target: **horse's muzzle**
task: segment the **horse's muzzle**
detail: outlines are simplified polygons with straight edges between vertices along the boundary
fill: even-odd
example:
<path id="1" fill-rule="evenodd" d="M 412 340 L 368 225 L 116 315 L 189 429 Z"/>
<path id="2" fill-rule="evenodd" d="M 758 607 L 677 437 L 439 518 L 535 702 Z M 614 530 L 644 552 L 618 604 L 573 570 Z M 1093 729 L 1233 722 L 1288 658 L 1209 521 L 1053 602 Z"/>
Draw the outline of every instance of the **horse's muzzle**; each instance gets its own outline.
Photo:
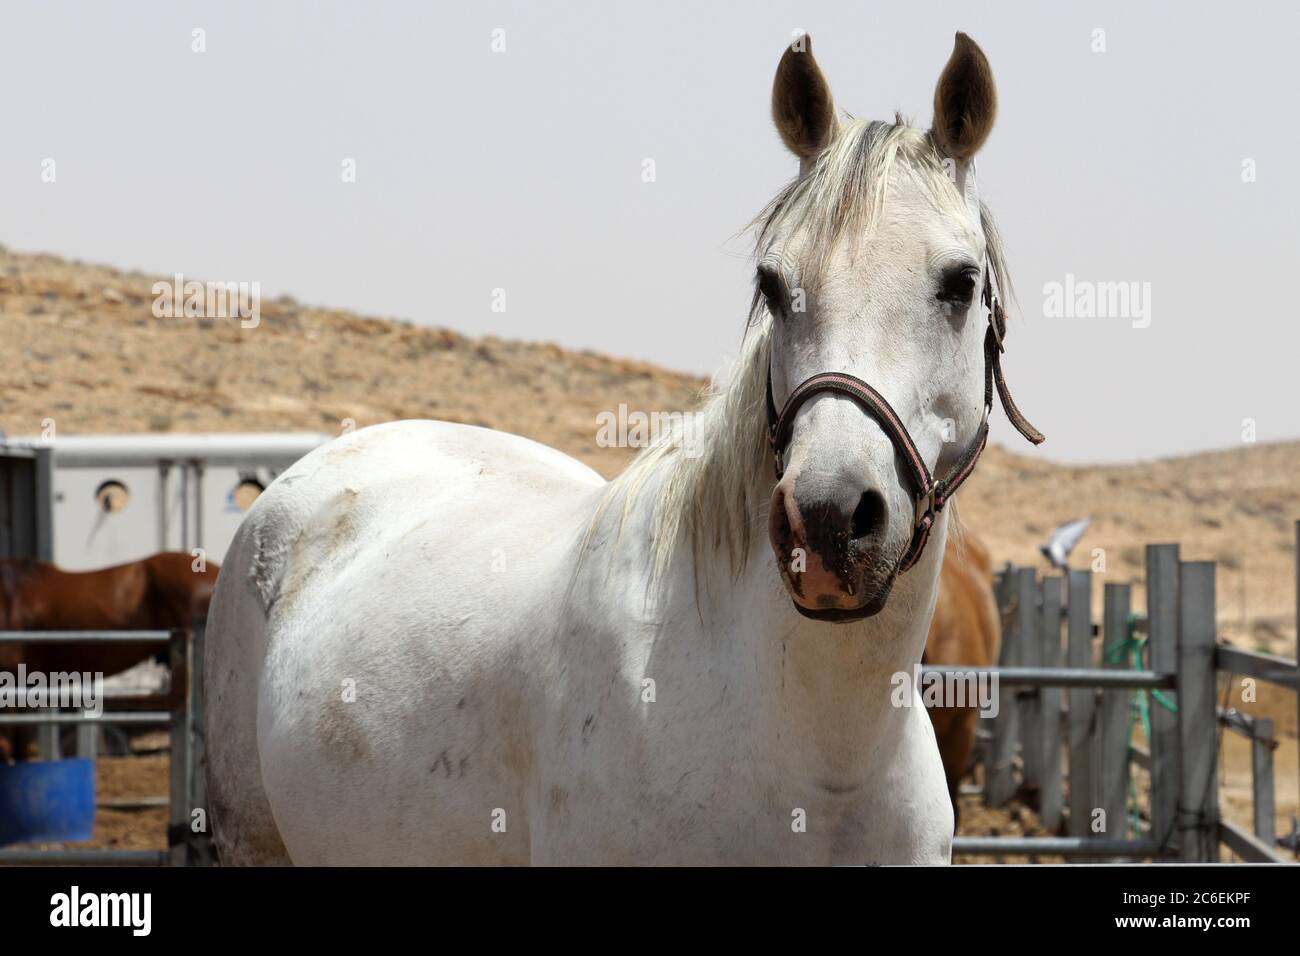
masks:
<path id="1" fill-rule="evenodd" d="M 837 488 L 832 495 L 821 493 L 812 501 L 800 502 L 795 487 L 796 474 L 790 474 L 777 484 L 772 496 L 769 514 L 769 536 L 782 578 L 797 610 L 807 617 L 834 622 L 856 620 L 874 615 L 884 608 L 898 570 L 898 554 L 890 554 L 888 543 L 888 513 L 883 495 L 871 488 Z"/>

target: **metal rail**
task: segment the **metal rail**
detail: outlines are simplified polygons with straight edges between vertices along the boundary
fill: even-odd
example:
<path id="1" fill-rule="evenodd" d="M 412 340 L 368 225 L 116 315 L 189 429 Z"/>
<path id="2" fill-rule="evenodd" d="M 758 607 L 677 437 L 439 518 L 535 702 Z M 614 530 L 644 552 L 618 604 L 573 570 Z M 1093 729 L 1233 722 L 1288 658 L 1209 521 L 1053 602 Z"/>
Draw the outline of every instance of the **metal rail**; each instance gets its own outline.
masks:
<path id="1" fill-rule="evenodd" d="M 1071 837 L 954 837 L 952 844 L 952 855 L 1025 855 L 1038 856 L 1147 858 L 1160 856 L 1160 847 L 1155 840 L 1147 838 L 1131 840 L 1108 838 Z"/>
<path id="2" fill-rule="evenodd" d="M 1221 726 L 1247 739 L 1264 742 L 1272 746 L 1276 746 L 1271 721 L 1253 716 L 1235 708 L 1218 708 L 1217 717 Z"/>
<path id="3" fill-rule="evenodd" d="M 1247 862 L 1256 863 L 1289 864 L 1293 861 L 1279 854 L 1254 834 L 1227 819 L 1219 819 L 1219 840 L 1233 852 Z"/>
<path id="4" fill-rule="evenodd" d="M 6 715 L 0 710 L 0 725 L 86 724 L 101 723 L 113 725 L 120 724 L 141 724 L 148 725 L 167 724 L 172 718 L 171 711 L 146 711 L 104 712 L 100 714 L 42 712 Z"/>
<path id="5" fill-rule="evenodd" d="M 100 866 L 107 865 L 130 866 L 162 866 L 168 863 L 168 853 L 164 851 L 142 851 L 103 849 L 40 850 L 26 849 L 0 849 L 0 865 L 35 866 Z"/>
<path id="6" fill-rule="evenodd" d="M 22 643 L 26 644 L 45 643 L 155 643 L 166 644 L 171 638 L 173 632 L 165 630 L 103 631 L 70 630 L 66 631 L 24 631 L 2 630 L 0 634 L 0 643 Z"/>
<path id="7" fill-rule="evenodd" d="M 1296 662 L 1279 656 L 1237 648 L 1219 644 L 1216 648 L 1216 665 L 1218 669 L 1235 675 L 1251 677 L 1291 689 L 1300 689 L 1300 668 Z"/>
<path id="8" fill-rule="evenodd" d="M 80 703 L 72 701 L 78 695 L 64 685 L 55 690 L 34 690 L 20 687 L 13 692 L 14 696 L 13 709 L 69 708 L 81 710 L 87 709 Z M 101 688 L 93 697 L 102 702 L 126 702 L 164 704 L 168 703 L 168 694 Z M 36 697 L 41 703 L 28 703 L 28 696 Z M 81 682 L 84 688 L 87 682 Z"/>
<path id="9" fill-rule="evenodd" d="M 951 665 L 922 665 L 921 674 L 937 674 L 956 677 L 971 676 L 996 678 L 1001 685 L 1025 687 L 1102 688 L 1124 689 L 1173 688 L 1176 683 L 1176 675 L 1159 673 L 1152 671 L 1111 670 L 1076 668 L 1060 668 L 996 667 L 976 668 Z"/>
<path id="10" fill-rule="evenodd" d="M 145 796 L 132 798 L 110 798 L 97 800 L 96 808 L 118 811 L 132 811 L 165 808 L 170 807 L 170 798 L 166 796 Z"/>

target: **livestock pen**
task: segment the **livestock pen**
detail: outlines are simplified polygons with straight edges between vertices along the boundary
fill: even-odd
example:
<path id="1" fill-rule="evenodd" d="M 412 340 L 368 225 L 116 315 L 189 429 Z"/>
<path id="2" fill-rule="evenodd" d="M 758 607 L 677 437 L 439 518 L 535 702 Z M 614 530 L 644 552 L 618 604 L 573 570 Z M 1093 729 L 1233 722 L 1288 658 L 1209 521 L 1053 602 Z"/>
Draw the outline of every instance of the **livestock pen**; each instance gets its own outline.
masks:
<path id="1" fill-rule="evenodd" d="M 0 726 L 36 725 L 43 757 L 57 760 L 60 755 L 59 726 L 77 726 L 76 748 L 79 757 L 94 759 L 97 751 L 97 736 L 100 726 L 146 727 L 163 726 L 168 730 L 168 762 L 169 792 L 163 801 L 169 810 L 165 850 L 139 850 L 104 848 L 0 848 L 0 865 L 192 865 L 210 862 L 203 759 L 202 640 L 206 622 L 199 619 L 188 629 L 143 631 L 0 631 L 0 643 L 32 644 L 54 642 L 81 645 L 118 641 L 161 644 L 167 647 L 168 683 L 163 692 L 142 694 L 103 692 L 100 696 L 109 707 L 99 714 L 89 713 L 73 701 L 62 699 L 49 702 L 50 706 L 32 710 L 22 700 L 14 713 L 0 712 Z"/>
<path id="2" fill-rule="evenodd" d="M 1222 847 L 1246 862 L 1281 863 L 1292 861 L 1298 848 L 1295 822 L 1289 835 L 1278 839 L 1274 821 L 1273 722 L 1218 703 L 1219 691 L 1251 693 L 1260 681 L 1294 691 L 1300 686 L 1296 661 L 1228 645 L 1217 639 L 1214 562 L 1181 561 L 1177 544 L 1156 544 L 1146 547 L 1147 613 L 1132 613 L 1130 583 L 1105 583 L 1101 625 L 1092 620 L 1092 571 L 1080 570 L 1040 578 L 1034 569 L 1008 567 L 994 584 L 1004 624 L 1001 654 L 997 668 L 925 667 L 924 671 L 992 679 L 999 695 L 997 713 L 980 739 L 981 792 L 987 805 L 1000 808 L 1018 794 L 1026 798 L 1051 836 L 957 836 L 953 856 L 1039 855 L 1069 858 L 1219 862 Z M 1246 828 L 1221 814 L 1218 797 L 1218 755 L 1223 731 L 1245 735 L 1252 744 L 1253 827 Z M 1137 807 L 1136 773 L 1149 775 L 1149 805 Z M 1135 721 L 1143 726 L 1147 747 L 1132 741 Z M 1300 569 L 1300 522 L 1296 523 L 1297 565 Z M 1300 570 L 1295 589 L 1300 612 Z"/>

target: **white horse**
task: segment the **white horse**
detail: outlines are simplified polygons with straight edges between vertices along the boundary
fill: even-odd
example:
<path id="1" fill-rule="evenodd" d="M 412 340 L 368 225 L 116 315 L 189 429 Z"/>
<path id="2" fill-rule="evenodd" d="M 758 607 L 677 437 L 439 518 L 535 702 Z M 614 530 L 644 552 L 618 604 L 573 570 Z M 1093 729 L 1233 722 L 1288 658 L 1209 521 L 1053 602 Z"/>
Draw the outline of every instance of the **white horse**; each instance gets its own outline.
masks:
<path id="1" fill-rule="evenodd" d="M 775 123 L 801 171 L 758 218 L 758 289 L 742 353 L 729 383 L 714 389 L 691 448 L 670 437 L 644 452 L 612 483 L 562 453 L 516 436 L 457 424 L 406 421 L 364 429 L 316 450 L 283 474 L 256 502 L 230 548 L 211 607 L 206 657 L 209 790 L 220 858 L 227 863 L 370 864 L 529 863 L 940 863 L 949 861 L 954 819 L 931 724 L 914 688 L 897 689 L 923 653 L 950 513 L 935 513 L 930 545 L 904 574 L 898 566 L 913 537 L 915 501 L 893 439 L 857 400 L 823 390 L 794 415 L 780 481 L 774 481 L 764 411 L 768 380 L 776 408 L 814 372 L 850 372 L 886 396 L 932 468 L 954 460 L 983 427 L 984 322 L 976 293 L 988 268 L 1003 287 L 1001 248 L 975 193 L 972 158 L 990 131 L 996 102 L 987 60 L 961 33 L 938 85 L 933 129 L 841 119 L 805 37 L 783 54 L 772 91 Z"/>

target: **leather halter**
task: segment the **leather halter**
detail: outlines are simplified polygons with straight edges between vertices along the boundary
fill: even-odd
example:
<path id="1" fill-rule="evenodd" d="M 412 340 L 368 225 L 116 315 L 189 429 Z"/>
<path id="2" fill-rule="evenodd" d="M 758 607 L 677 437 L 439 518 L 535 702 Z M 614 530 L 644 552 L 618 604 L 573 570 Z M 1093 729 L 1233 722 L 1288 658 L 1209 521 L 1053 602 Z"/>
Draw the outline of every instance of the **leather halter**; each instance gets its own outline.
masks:
<path id="1" fill-rule="evenodd" d="M 902 421 L 883 396 L 869 384 L 848 373 L 818 373 L 805 380 L 793 390 L 779 414 L 774 403 L 770 362 L 766 395 L 770 445 L 774 455 L 776 476 L 779 481 L 784 471 L 783 454 L 792 435 L 793 421 L 799 409 L 813 396 L 827 391 L 852 398 L 879 424 L 902 458 L 915 494 L 915 509 L 912 539 L 899 564 L 899 573 L 905 572 L 919 560 L 935 521 L 954 492 L 971 474 L 987 440 L 995 387 L 1008 419 L 1025 438 L 1037 446 L 1045 437 L 1026 420 L 1010 396 L 999 359 L 1004 350 L 1005 314 L 992 288 L 991 269 L 986 266 L 983 302 L 988 311 L 988 323 L 984 343 L 985 381 L 984 410 L 978 430 L 954 465 L 941 477 L 934 478 Z"/>

